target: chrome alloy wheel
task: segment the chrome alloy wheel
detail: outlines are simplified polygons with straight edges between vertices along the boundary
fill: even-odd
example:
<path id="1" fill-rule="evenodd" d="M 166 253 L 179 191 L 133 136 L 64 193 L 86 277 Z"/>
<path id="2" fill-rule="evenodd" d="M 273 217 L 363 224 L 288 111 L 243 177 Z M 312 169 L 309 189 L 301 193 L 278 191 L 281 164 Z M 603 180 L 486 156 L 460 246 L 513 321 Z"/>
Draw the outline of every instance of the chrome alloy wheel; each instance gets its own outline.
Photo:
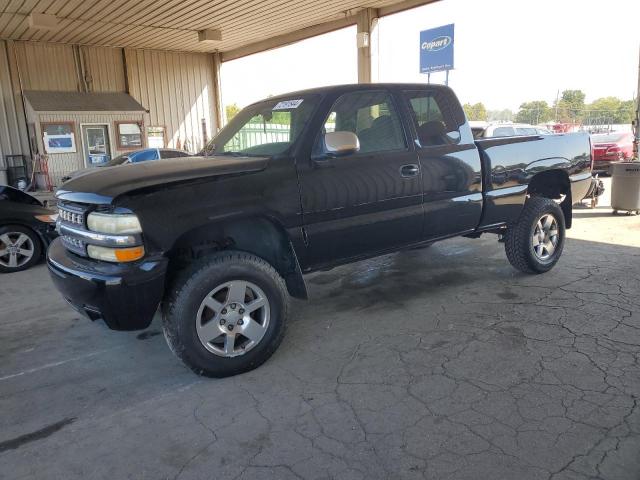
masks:
<path id="1" fill-rule="evenodd" d="M 554 253 L 560 240 L 558 223 L 554 215 L 548 213 L 543 215 L 538 221 L 534 229 L 531 240 L 532 249 L 535 255 L 539 260 L 544 261 L 548 260 Z"/>
<path id="2" fill-rule="evenodd" d="M 25 234 L 21 232 L 8 232 L 0 235 L 0 265 L 7 268 L 17 268 L 21 267 L 31 260 L 35 252 L 35 246 L 32 240 Z"/>
<path id="3" fill-rule="evenodd" d="M 269 325 L 270 315 L 270 307 L 269 302 L 263 290 L 251 282 L 240 280 L 234 280 L 218 286 L 205 296 L 198 310 L 196 320 L 196 328 L 199 339 L 204 347 L 210 352 L 223 357 L 233 357 L 241 355 L 255 347 L 263 338 Z"/>

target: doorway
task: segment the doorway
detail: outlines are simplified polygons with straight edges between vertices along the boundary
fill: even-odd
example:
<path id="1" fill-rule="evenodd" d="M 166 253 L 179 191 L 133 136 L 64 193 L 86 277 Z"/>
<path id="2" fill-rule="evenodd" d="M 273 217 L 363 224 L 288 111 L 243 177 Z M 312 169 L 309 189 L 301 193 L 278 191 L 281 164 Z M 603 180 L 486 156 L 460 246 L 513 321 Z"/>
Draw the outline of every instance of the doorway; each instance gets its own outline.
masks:
<path id="1" fill-rule="evenodd" d="M 83 124 L 81 126 L 85 163 L 87 167 L 98 166 L 111 160 L 111 149 L 109 132 L 109 128 L 108 124 Z"/>

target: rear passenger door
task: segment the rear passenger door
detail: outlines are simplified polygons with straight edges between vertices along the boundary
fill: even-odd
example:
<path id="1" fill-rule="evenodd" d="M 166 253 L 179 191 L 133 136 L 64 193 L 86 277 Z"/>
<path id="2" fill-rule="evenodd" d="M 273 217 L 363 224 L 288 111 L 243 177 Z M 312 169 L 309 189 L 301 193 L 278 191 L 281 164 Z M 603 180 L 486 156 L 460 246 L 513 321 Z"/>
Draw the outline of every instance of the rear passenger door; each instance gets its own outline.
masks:
<path id="1" fill-rule="evenodd" d="M 422 185 L 424 197 L 425 221 L 422 235 L 424 239 L 437 239 L 469 232 L 476 228 L 480 221 L 482 209 L 482 172 L 479 154 L 463 111 L 457 99 L 450 89 L 439 87 L 416 90 L 408 90 L 401 92 L 412 123 L 422 175 Z"/>
<path id="2" fill-rule="evenodd" d="M 309 157 L 297 164 L 300 181 L 303 215 L 308 242 L 305 265 L 314 267 L 346 259 L 369 255 L 402 245 L 420 241 L 423 219 L 421 174 L 415 151 L 410 142 L 401 119 L 397 103 L 388 90 L 360 90 L 346 93 L 333 100 L 330 108 L 323 113 L 323 122 L 313 134 L 313 144 Z M 325 132 L 346 131 L 357 134 L 360 144 L 360 151 L 335 158 L 328 154 L 324 142 Z"/>

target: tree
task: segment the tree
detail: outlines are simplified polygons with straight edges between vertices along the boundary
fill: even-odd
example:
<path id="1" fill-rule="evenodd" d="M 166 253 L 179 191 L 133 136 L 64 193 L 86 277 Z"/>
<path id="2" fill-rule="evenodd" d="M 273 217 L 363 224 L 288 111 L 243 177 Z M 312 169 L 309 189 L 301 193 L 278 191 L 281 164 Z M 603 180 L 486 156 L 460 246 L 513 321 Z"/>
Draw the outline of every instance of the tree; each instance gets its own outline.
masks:
<path id="1" fill-rule="evenodd" d="M 547 102 L 542 100 L 533 101 L 522 103 L 516 116 L 516 121 L 520 123 L 526 123 L 534 125 L 548 121 L 552 118 L 552 112 Z"/>
<path id="2" fill-rule="evenodd" d="M 466 102 L 463 106 L 463 108 L 468 119 L 474 121 L 487 121 L 488 116 L 487 111 L 483 103 L 480 102 L 472 105 Z"/>
<path id="3" fill-rule="evenodd" d="M 626 124 L 630 124 L 634 120 L 635 116 L 636 106 L 636 101 L 632 100 L 627 100 L 625 101 L 621 101 L 620 107 L 618 111 L 618 120 L 616 123 Z"/>
<path id="4" fill-rule="evenodd" d="M 633 118 L 634 104 L 633 100 L 622 101 L 620 98 L 610 96 L 597 99 L 587 106 L 586 115 L 585 119 L 591 124 L 630 124 Z"/>
<path id="5" fill-rule="evenodd" d="M 579 123 L 582 119 L 585 108 L 585 94 L 580 90 L 563 90 L 561 98 L 553 105 L 557 112 L 557 120 L 562 123 Z"/>
<path id="6" fill-rule="evenodd" d="M 225 108 L 226 120 L 228 123 L 240 110 L 240 109 L 236 103 L 235 103 L 228 105 Z"/>

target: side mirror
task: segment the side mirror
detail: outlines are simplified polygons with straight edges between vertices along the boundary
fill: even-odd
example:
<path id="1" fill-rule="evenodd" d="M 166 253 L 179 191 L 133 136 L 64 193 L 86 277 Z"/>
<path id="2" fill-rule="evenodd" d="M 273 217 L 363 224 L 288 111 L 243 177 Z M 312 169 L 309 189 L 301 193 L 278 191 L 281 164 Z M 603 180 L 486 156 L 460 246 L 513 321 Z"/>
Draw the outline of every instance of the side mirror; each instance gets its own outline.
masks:
<path id="1" fill-rule="evenodd" d="M 357 152 L 360 150 L 360 143 L 356 134 L 349 131 L 336 131 L 336 132 L 325 133 L 325 147 L 327 153 L 337 156 L 345 155 Z"/>

